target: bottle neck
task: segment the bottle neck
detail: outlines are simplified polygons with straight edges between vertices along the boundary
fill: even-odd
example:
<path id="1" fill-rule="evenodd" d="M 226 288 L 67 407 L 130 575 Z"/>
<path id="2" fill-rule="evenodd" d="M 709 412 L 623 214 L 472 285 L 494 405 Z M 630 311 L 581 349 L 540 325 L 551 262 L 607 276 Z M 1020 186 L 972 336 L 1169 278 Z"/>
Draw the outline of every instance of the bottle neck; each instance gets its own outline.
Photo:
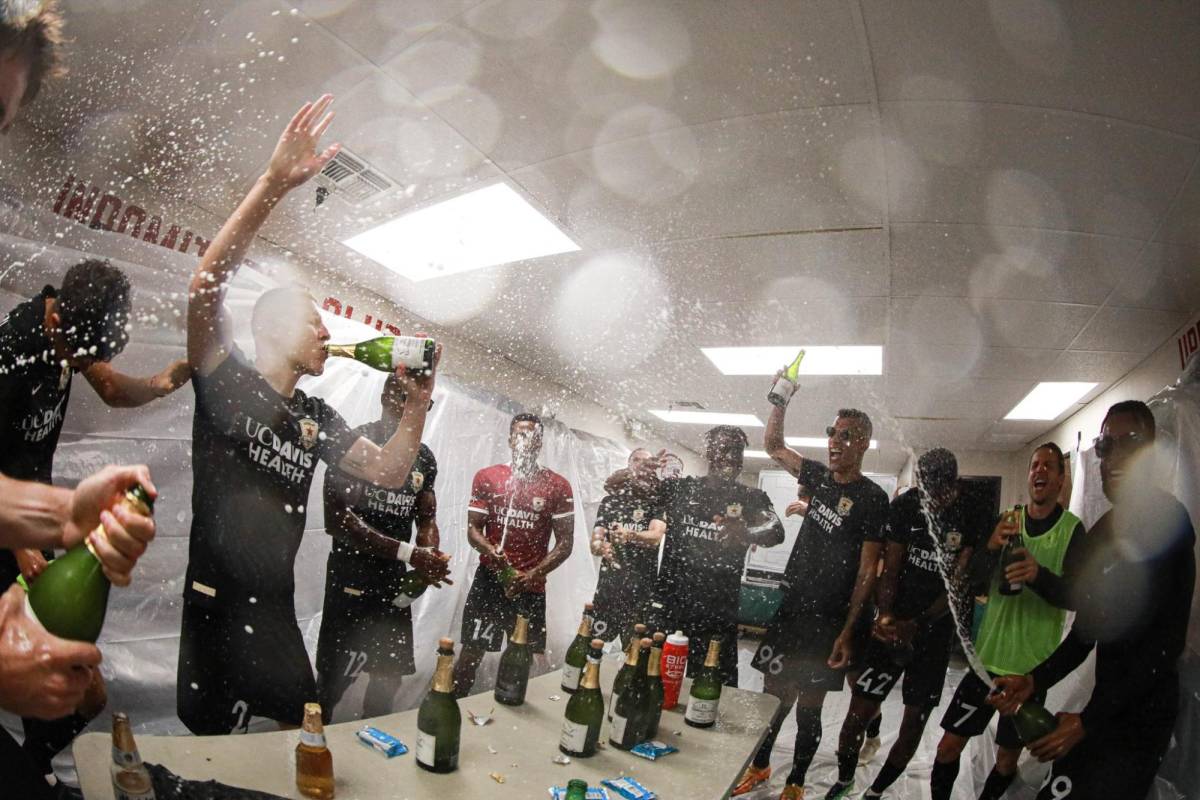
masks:
<path id="1" fill-rule="evenodd" d="M 590 617 L 585 614 L 582 619 L 577 632 L 577 636 L 590 639 L 591 627 L 592 622 Z"/>
<path id="2" fill-rule="evenodd" d="M 707 668 L 715 668 L 719 666 L 719 642 L 712 642 L 709 647 L 704 665 Z"/>
<path id="3" fill-rule="evenodd" d="M 528 621 L 523 617 L 518 617 L 510 643 L 513 644 L 523 645 L 527 644 L 528 630 Z"/>
<path id="4" fill-rule="evenodd" d="M 639 649 L 636 642 L 633 642 L 627 652 L 625 665 L 635 669 L 638 665 L 639 653 Z"/>
<path id="5" fill-rule="evenodd" d="M 599 689 L 599 674 L 600 662 L 589 657 L 586 664 L 583 677 L 581 681 L 581 688 L 592 689 Z"/>
<path id="6" fill-rule="evenodd" d="M 453 694 L 454 689 L 453 668 L 453 654 L 444 655 L 439 653 L 431 690 L 435 692 L 447 694 Z"/>
<path id="7" fill-rule="evenodd" d="M 651 648 L 648 666 L 648 675 L 651 677 L 660 677 L 661 671 L 661 648 Z"/>
<path id="8" fill-rule="evenodd" d="M 323 346 L 329 356 L 333 356 L 355 359 L 355 345 L 351 344 L 327 344 Z"/>
<path id="9" fill-rule="evenodd" d="M 135 766 L 141 763 L 140 755 L 138 751 L 130 728 L 128 723 L 116 723 L 112 732 L 113 762 L 123 767 Z"/>

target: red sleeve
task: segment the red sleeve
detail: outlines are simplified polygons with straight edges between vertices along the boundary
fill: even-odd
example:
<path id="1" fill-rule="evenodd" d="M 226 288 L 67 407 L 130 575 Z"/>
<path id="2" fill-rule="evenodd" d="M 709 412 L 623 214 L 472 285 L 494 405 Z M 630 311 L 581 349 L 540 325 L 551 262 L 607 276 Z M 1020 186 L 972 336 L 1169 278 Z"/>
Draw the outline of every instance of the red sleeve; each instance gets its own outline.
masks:
<path id="1" fill-rule="evenodd" d="M 490 502 L 492 495 L 486 469 L 478 471 L 474 476 L 468 510 L 488 514 L 490 510 Z"/>
<path id="2" fill-rule="evenodd" d="M 574 505 L 572 488 L 567 480 L 559 475 L 558 482 L 557 500 L 552 511 L 552 518 L 556 519 L 572 515 L 574 512 Z"/>

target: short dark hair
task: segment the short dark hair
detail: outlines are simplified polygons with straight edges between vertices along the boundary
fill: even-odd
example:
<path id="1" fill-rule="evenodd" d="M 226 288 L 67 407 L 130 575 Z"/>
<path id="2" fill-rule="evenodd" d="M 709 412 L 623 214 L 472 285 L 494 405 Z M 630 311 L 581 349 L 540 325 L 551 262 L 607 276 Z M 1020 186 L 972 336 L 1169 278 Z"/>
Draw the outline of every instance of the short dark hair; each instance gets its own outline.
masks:
<path id="1" fill-rule="evenodd" d="M 927 490 L 951 486 L 958 479 L 958 466 L 956 456 L 946 448 L 937 447 L 924 453 L 917 459 L 916 476 L 919 484 Z"/>
<path id="2" fill-rule="evenodd" d="M 123 272 L 106 260 L 89 259 L 69 267 L 56 297 L 61 329 L 71 354 L 83 354 L 101 361 L 111 360 L 123 350 L 129 340 L 130 312 L 130 282 Z"/>
<path id="3" fill-rule="evenodd" d="M 510 425 L 510 435 L 518 422 L 533 422 L 539 431 L 543 429 L 543 424 L 541 419 L 538 415 L 531 413 L 518 413 L 511 418 Z"/>
<path id="4" fill-rule="evenodd" d="M 1051 441 L 1047 441 L 1037 446 L 1034 451 L 1034 455 L 1038 451 L 1044 449 L 1050 450 L 1056 457 L 1059 467 L 1060 474 L 1065 473 L 1065 457 L 1063 452 L 1057 444 Z"/>
<path id="5" fill-rule="evenodd" d="M 1152 412 L 1145 402 L 1138 400 L 1127 400 L 1116 403 L 1108 409 L 1102 422 L 1102 426 L 1107 423 L 1110 417 L 1120 414 L 1127 414 L 1133 416 L 1140 426 L 1144 428 L 1150 440 L 1154 440 L 1156 436 L 1156 423 Z"/>
<path id="6" fill-rule="evenodd" d="M 838 410 L 837 417 L 856 421 L 857 425 L 862 431 L 869 441 L 873 433 L 873 424 L 868 414 L 860 410 L 852 408 L 844 408 Z"/>
<path id="7" fill-rule="evenodd" d="M 634 456 L 638 453 L 645 453 L 648 455 L 652 455 L 648 449 L 644 448 L 634 448 L 630 453 L 628 458 L 627 463 L 632 463 Z"/>
<path id="8" fill-rule="evenodd" d="M 25 60 L 29 68 L 25 92 L 21 100 L 21 105 L 27 105 L 35 99 L 45 79 L 59 77 L 66 72 L 62 65 L 60 52 L 64 39 L 62 31 L 63 21 L 58 0 L 41 0 L 37 3 L 26 0 L 0 0 L 0 58 L 18 54 Z"/>
<path id="9" fill-rule="evenodd" d="M 748 446 L 749 442 L 747 435 L 741 428 L 731 425 L 719 425 L 710 429 L 703 435 L 706 443 L 710 442 L 722 435 L 727 435 L 738 441 L 743 449 Z"/>

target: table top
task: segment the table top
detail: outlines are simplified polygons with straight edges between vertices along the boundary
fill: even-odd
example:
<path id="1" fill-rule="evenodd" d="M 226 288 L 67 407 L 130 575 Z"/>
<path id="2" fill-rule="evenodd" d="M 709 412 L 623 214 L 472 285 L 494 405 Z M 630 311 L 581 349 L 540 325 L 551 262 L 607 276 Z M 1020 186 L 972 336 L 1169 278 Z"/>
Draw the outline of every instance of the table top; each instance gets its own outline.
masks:
<path id="1" fill-rule="evenodd" d="M 665 800 L 718 800 L 725 797 L 762 740 L 779 701 L 773 696 L 724 686 L 716 726 L 699 730 L 683 723 L 683 703 L 663 713 L 658 738 L 679 748 L 679 752 L 653 762 L 606 746 L 591 758 L 572 758 L 569 765 L 554 764 L 568 694 L 561 690 L 559 671 L 530 679 L 525 705 L 512 708 L 494 702 L 491 691 L 458 701 L 464 714 L 458 771 L 435 775 L 415 765 L 416 709 L 376 718 L 326 725 L 326 738 L 333 756 L 337 800 L 352 800 L 478 797 L 491 800 L 547 798 L 550 785 L 565 786 L 570 778 L 580 778 L 597 787 L 602 779 L 630 775 Z M 188 780 L 216 780 L 229 785 L 296 798 L 294 752 L 299 734 L 297 730 L 210 737 L 141 735 L 136 739 L 143 760 L 160 764 Z M 76 739 L 73 756 L 86 800 L 111 800 L 111 735 L 90 733 Z M 354 733 L 368 723 L 395 736 L 409 746 L 409 752 L 390 759 L 358 742 Z M 617 663 L 605 660 L 602 678 L 606 701 Z M 480 727 L 472 723 L 466 711 L 493 716 L 493 722 Z M 499 784 L 489 774 L 503 774 L 506 782 Z M 686 681 L 680 698 L 686 700 L 688 685 Z M 600 740 L 607 742 L 607 721 Z"/>

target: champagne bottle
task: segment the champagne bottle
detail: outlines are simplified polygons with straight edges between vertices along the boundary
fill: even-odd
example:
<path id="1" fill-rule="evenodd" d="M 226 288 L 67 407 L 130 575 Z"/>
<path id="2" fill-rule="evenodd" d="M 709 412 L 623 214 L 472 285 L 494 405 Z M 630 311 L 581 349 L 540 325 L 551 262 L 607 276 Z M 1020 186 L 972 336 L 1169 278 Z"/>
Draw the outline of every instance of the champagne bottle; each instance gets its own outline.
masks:
<path id="1" fill-rule="evenodd" d="M 328 355 L 353 359 L 375 369 L 390 373 L 402 365 L 410 371 L 429 374 L 432 370 L 435 347 L 434 339 L 409 336 L 384 336 L 361 342 L 346 344 L 326 344 L 325 349 Z"/>
<path id="2" fill-rule="evenodd" d="M 1059 724 L 1057 718 L 1043 706 L 1033 701 L 1029 700 L 1019 706 L 1012 717 L 1014 727 L 1024 744 L 1029 745 L 1055 730 Z"/>
<path id="3" fill-rule="evenodd" d="M 51 633 L 65 639 L 92 642 L 97 640 L 103 626 L 111 584 L 103 572 L 102 566 L 90 543 L 86 542 L 73 548 L 61 557 L 51 561 L 39 577 L 28 586 L 25 609 Z M 143 486 L 134 483 L 125 493 L 121 503 L 131 510 L 145 516 L 152 515 L 153 501 Z M 102 525 L 93 530 L 92 535 L 106 536 Z"/>
<path id="4" fill-rule="evenodd" d="M 690 694 L 685 713 L 685 722 L 694 727 L 710 727 L 715 724 L 722 687 L 722 681 L 719 666 L 720 639 L 711 639 L 703 668 L 692 683 Z"/>
<path id="5" fill-rule="evenodd" d="M 532 652 L 527 642 L 528 632 L 528 621 L 525 616 L 518 614 L 514 631 L 500 660 L 494 695 L 496 701 L 506 705 L 516 706 L 524 704 L 532 658 Z"/>
<path id="6" fill-rule="evenodd" d="M 615 678 L 609 703 L 608 718 L 611 723 L 613 717 L 613 712 L 621 694 L 630 680 L 636 668 L 637 644 L 644 636 L 647 630 L 647 626 L 638 622 L 634 627 L 634 634 L 627 644 L 625 651 L 626 659 L 625 663 L 619 670 Z"/>
<path id="7" fill-rule="evenodd" d="M 111 776 L 115 800 L 155 800 L 155 794 L 151 777 L 138 752 L 127 714 L 115 711 L 112 722 L 112 755 Z"/>
<path id="8" fill-rule="evenodd" d="M 580 688 L 570 698 L 565 709 L 564 720 L 560 738 L 559 749 L 569 757 L 590 757 L 597 752 L 601 727 L 605 716 L 605 706 L 599 683 L 600 679 L 600 665 L 604 644 L 601 639 L 592 639 L 590 649 Z"/>
<path id="9" fill-rule="evenodd" d="M 409 569 L 399 580 L 397 596 L 392 601 L 394 606 L 402 609 L 408 607 L 428 590 L 429 584 L 416 570 Z"/>
<path id="10" fill-rule="evenodd" d="M 1011 582 L 1006 579 L 1004 572 L 1011 564 L 1021 561 L 1022 557 L 1016 551 L 1024 547 L 1022 536 L 1019 532 L 1006 541 L 1001 553 L 1001 567 L 1000 586 L 999 590 L 1002 595 L 1011 596 L 1020 594 L 1023 588 L 1023 582 Z M 1008 519 L 1023 528 L 1022 522 L 1024 514 L 1020 505 L 1005 513 Z"/>
<path id="11" fill-rule="evenodd" d="M 457 769 L 461 734 L 461 713 L 454 695 L 453 665 L 454 653 L 454 641 L 448 638 L 440 638 L 437 653 L 437 663 L 432 684 L 419 709 L 417 723 L 416 759 L 419 766 L 432 772 L 447 773 Z"/>
<path id="12" fill-rule="evenodd" d="M 635 671 L 614 707 L 609 743 L 620 750 L 628 750 L 644 740 L 643 736 L 646 726 L 646 698 L 648 690 L 647 669 L 651 644 L 651 639 L 643 638 L 635 648 L 631 648 L 630 658 L 633 659 Z"/>
<path id="13" fill-rule="evenodd" d="M 801 349 L 795 358 L 773 385 L 767 397 L 771 404 L 781 407 L 786 407 L 792 395 L 797 388 L 800 366 L 805 354 L 805 350 Z"/>
<path id="14" fill-rule="evenodd" d="M 562 670 L 561 689 L 569 693 L 574 693 L 578 688 L 587 659 L 589 645 L 591 638 L 591 632 L 593 604 L 589 603 L 585 605 L 584 613 L 576 636 L 566 653 Z"/>
<path id="15" fill-rule="evenodd" d="M 644 740 L 651 740 L 657 737 L 665 696 L 665 690 L 661 676 L 662 647 L 665 639 L 665 634 L 661 632 L 656 632 L 653 637 L 648 666 L 646 703 L 647 713 L 646 718 Z"/>
<path id="16" fill-rule="evenodd" d="M 573 779 L 568 782 L 565 800 L 586 800 L 587 796 L 588 785 L 585 781 L 578 779 Z"/>
<path id="17" fill-rule="evenodd" d="M 326 744 L 322 721 L 321 706 L 316 703 L 306 703 L 304 709 L 304 717 L 300 735 L 300 740 L 296 748 L 296 781 L 297 789 L 303 796 L 319 800 L 331 800 L 334 796 L 334 780 L 332 756 Z"/>

